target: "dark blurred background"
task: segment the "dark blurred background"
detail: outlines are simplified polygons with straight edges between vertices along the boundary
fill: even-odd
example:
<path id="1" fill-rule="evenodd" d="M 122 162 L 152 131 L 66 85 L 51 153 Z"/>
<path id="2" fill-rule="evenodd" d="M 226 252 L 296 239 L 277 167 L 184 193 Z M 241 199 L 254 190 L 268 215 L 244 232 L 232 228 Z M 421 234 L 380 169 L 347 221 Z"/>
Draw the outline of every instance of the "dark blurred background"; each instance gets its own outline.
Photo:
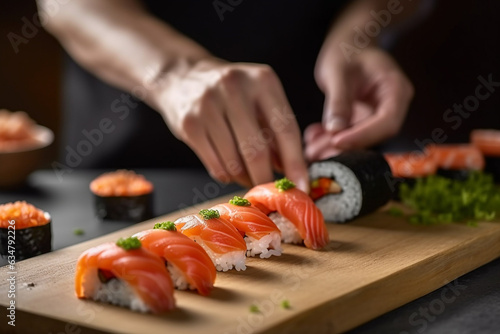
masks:
<path id="1" fill-rule="evenodd" d="M 415 27 L 402 34 L 397 42 L 391 47 L 391 51 L 415 85 L 416 93 L 409 115 L 402 130 L 402 136 L 391 141 L 394 146 L 408 142 L 408 138 L 419 138 L 424 141 L 427 129 L 418 128 L 414 124 L 423 124 L 428 127 L 428 139 L 433 128 L 442 127 L 448 136 L 448 141 L 467 141 L 470 129 L 489 124 L 500 129 L 500 89 L 480 104 L 478 110 L 471 113 L 470 117 L 464 121 L 459 131 L 454 131 L 443 119 L 443 113 L 455 103 L 462 103 L 467 96 L 473 95 L 478 84 L 478 75 L 487 78 L 490 73 L 495 81 L 500 81 L 500 40 L 499 36 L 500 28 L 500 2 L 495 0 L 484 0 L 480 1 L 464 0 L 458 1 L 444 0 L 435 2 L 432 12 Z M 61 130 L 60 98 L 62 50 L 54 38 L 37 26 L 32 38 L 18 45 L 19 52 L 15 52 L 7 36 L 12 33 L 22 36 L 21 30 L 25 23 L 23 19 L 32 22 L 36 9 L 35 1 L 10 1 L 2 3 L 0 13 L 0 75 L 1 79 L 0 100 L 0 107 L 12 110 L 25 110 L 40 124 L 50 128 L 56 133 L 56 141 L 51 151 L 50 161 L 56 158 Z"/>

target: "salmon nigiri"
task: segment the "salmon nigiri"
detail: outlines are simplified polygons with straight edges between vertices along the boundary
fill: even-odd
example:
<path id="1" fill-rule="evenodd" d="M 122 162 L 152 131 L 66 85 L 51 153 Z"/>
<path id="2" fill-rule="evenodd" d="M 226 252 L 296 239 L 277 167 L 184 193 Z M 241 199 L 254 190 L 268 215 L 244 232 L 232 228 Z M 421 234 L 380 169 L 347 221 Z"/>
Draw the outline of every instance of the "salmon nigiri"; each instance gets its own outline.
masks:
<path id="1" fill-rule="evenodd" d="M 249 191 L 245 196 L 253 205 L 268 215 L 279 228 L 282 234 L 282 240 L 286 243 L 299 243 L 303 241 L 306 247 L 317 250 L 323 248 L 329 241 L 329 237 L 322 213 L 316 206 L 310 197 L 304 192 L 296 188 L 294 184 L 289 179 L 284 178 L 273 183 L 269 183 L 256 186 Z"/>
<path id="2" fill-rule="evenodd" d="M 155 254 L 141 247 L 141 242 L 136 238 L 119 239 L 117 243 L 106 243 L 85 251 L 78 259 L 75 278 L 75 289 L 77 297 L 91 299 L 114 304 L 132 309 L 137 311 L 159 313 L 173 309 L 175 305 L 173 293 L 173 284 L 163 261 Z"/>
<path id="3" fill-rule="evenodd" d="M 175 223 L 169 222 L 155 224 L 154 228 L 140 232 L 134 235 L 141 241 L 143 247 L 159 256 L 165 261 L 170 274 L 176 288 L 183 290 L 189 289 L 196 290 L 202 295 L 208 295 L 213 287 L 216 276 L 216 269 L 211 259 L 200 245 L 181 233 L 176 231 Z"/>
<path id="4" fill-rule="evenodd" d="M 414 178 L 423 177 L 436 174 L 437 168 L 437 163 L 433 157 L 425 153 L 414 151 L 416 152 L 394 153 L 387 153 L 383 155 L 389 165 L 393 176 L 400 178 Z"/>
<path id="5" fill-rule="evenodd" d="M 426 149 L 428 153 L 436 162 L 439 168 L 447 170 L 483 170 L 485 163 L 484 157 L 480 150 L 476 146 L 469 144 L 444 144 L 442 145 L 428 145 Z"/>
<path id="6" fill-rule="evenodd" d="M 233 267 L 237 270 L 246 270 L 245 262 L 246 244 L 242 236 L 233 225 L 225 219 L 221 218 L 217 210 L 206 209 L 200 211 L 198 215 L 191 215 L 177 219 L 174 223 L 180 232 L 189 237 L 202 246 L 210 257 L 215 266 L 218 271 L 226 271 L 232 269 Z"/>
<path id="7" fill-rule="evenodd" d="M 260 254 L 260 258 L 268 258 L 273 255 L 277 256 L 281 255 L 281 234 L 279 229 L 268 216 L 258 209 L 252 206 L 249 201 L 238 196 L 234 196 L 228 203 L 221 204 L 211 207 L 219 212 L 221 217 L 228 220 L 244 237 L 247 247 L 247 256 L 253 256 Z"/>
<path id="8" fill-rule="evenodd" d="M 472 131 L 470 137 L 471 141 L 485 156 L 500 157 L 500 130 L 490 129 L 478 129 Z"/>

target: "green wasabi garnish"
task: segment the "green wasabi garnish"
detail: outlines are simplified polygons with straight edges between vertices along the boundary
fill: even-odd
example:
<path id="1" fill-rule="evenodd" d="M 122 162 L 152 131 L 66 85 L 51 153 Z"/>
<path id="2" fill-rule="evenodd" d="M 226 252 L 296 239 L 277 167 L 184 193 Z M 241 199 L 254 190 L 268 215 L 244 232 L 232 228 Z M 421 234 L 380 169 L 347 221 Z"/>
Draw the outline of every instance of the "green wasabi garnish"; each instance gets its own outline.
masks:
<path id="1" fill-rule="evenodd" d="M 453 180 L 438 176 L 432 176 L 422 179 L 418 179 L 412 188 L 406 184 L 402 184 L 400 188 L 400 195 L 403 202 L 413 208 L 417 212 L 410 217 L 410 222 L 414 224 L 425 225 L 429 225 L 454 222 L 464 222 L 471 226 L 475 226 L 478 221 L 489 221 L 494 220 L 500 212 L 500 188 L 494 184 L 492 176 L 479 172 L 472 172 L 465 181 Z"/>
<path id="2" fill-rule="evenodd" d="M 169 221 L 166 222 L 156 223 L 155 224 L 153 228 L 154 229 L 161 229 L 171 231 L 177 231 L 176 226 L 173 222 Z"/>
<path id="3" fill-rule="evenodd" d="M 204 210 L 200 210 L 199 213 L 203 218 L 203 219 L 207 220 L 220 217 L 220 215 L 218 211 L 214 209 L 202 209 Z"/>
<path id="4" fill-rule="evenodd" d="M 139 249 L 141 247 L 141 243 L 139 239 L 136 237 L 130 237 L 126 238 L 120 238 L 116 243 L 116 245 L 122 248 L 127 251 L 135 249 Z"/>
<path id="5" fill-rule="evenodd" d="M 387 213 L 393 216 L 399 217 L 404 215 L 404 214 L 402 210 L 396 207 L 392 207 L 387 210 Z"/>
<path id="6" fill-rule="evenodd" d="M 78 236 L 84 235 L 85 231 L 83 229 L 79 228 L 78 228 L 74 230 L 73 233 Z"/>
<path id="7" fill-rule="evenodd" d="M 291 305 L 290 307 L 290 302 L 287 300 L 283 300 L 281 303 L 281 307 L 284 309 L 290 309 Z"/>
<path id="8" fill-rule="evenodd" d="M 259 313 L 260 311 L 257 305 L 253 304 L 251 305 L 250 305 L 249 309 L 251 313 Z"/>
<path id="9" fill-rule="evenodd" d="M 243 198 L 239 196 L 234 196 L 233 199 L 229 200 L 229 203 L 234 205 L 241 206 L 250 206 L 251 204 L 248 200 Z"/>
<path id="10" fill-rule="evenodd" d="M 295 187 L 295 185 L 292 181 L 285 177 L 281 179 L 275 181 L 275 187 L 281 191 L 285 191 L 291 189 Z"/>

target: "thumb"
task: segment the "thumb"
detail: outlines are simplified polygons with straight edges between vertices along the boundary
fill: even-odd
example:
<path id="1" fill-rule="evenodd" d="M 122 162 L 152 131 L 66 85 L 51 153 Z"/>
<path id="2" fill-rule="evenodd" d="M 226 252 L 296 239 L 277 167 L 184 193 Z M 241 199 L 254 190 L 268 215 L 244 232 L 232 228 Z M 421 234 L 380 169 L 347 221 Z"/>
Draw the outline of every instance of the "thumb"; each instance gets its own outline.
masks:
<path id="1" fill-rule="evenodd" d="M 332 73 L 326 85 L 325 94 L 325 101 L 322 122 L 325 130 L 331 133 L 336 133 L 348 127 L 350 124 L 352 113 L 352 93 L 347 79 L 341 70 L 336 73 Z"/>

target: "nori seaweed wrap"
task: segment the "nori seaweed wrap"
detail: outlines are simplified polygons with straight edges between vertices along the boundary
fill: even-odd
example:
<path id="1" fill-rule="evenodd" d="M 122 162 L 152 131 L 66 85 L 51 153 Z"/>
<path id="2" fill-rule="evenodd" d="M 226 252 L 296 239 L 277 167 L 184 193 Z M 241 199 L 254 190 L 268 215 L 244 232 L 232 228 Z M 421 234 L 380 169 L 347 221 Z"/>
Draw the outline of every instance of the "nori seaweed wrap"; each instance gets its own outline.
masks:
<path id="1" fill-rule="evenodd" d="M 319 207 L 327 221 L 334 222 L 344 222 L 374 211 L 384 205 L 390 200 L 395 189 L 395 183 L 389 166 L 382 154 L 371 151 L 349 151 L 323 161 L 313 163 L 309 169 L 309 175 L 314 188 L 315 181 L 324 178 L 332 179 L 338 186 L 338 193 L 327 193 L 316 199 L 315 203 Z"/>
<path id="2" fill-rule="evenodd" d="M 153 197 L 152 193 L 136 196 L 109 196 L 107 197 L 94 194 L 96 214 L 100 218 L 106 220 L 116 220 L 140 222 L 149 219 L 153 217 L 152 205 Z"/>
<path id="3" fill-rule="evenodd" d="M 0 206 L 0 267 L 9 263 L 13 264 L 18 261 L 49 252 L 52 250 L 52 241 L 51 222 L 50 215 L 25 202 L 16 202 L 14 203 L 8 203 Z"/>
<path id="4" fill-rule="evenodd" d="M 124 170 L 117 171 L 103 174 L 90 183 L 90 188 L 94 196 L 95 207 L 97 216 L 102 219 L 109 220 L 115 220 L 139 222 L 153 217 L 153 185 L 142 176 L 132 171 Z"/>

